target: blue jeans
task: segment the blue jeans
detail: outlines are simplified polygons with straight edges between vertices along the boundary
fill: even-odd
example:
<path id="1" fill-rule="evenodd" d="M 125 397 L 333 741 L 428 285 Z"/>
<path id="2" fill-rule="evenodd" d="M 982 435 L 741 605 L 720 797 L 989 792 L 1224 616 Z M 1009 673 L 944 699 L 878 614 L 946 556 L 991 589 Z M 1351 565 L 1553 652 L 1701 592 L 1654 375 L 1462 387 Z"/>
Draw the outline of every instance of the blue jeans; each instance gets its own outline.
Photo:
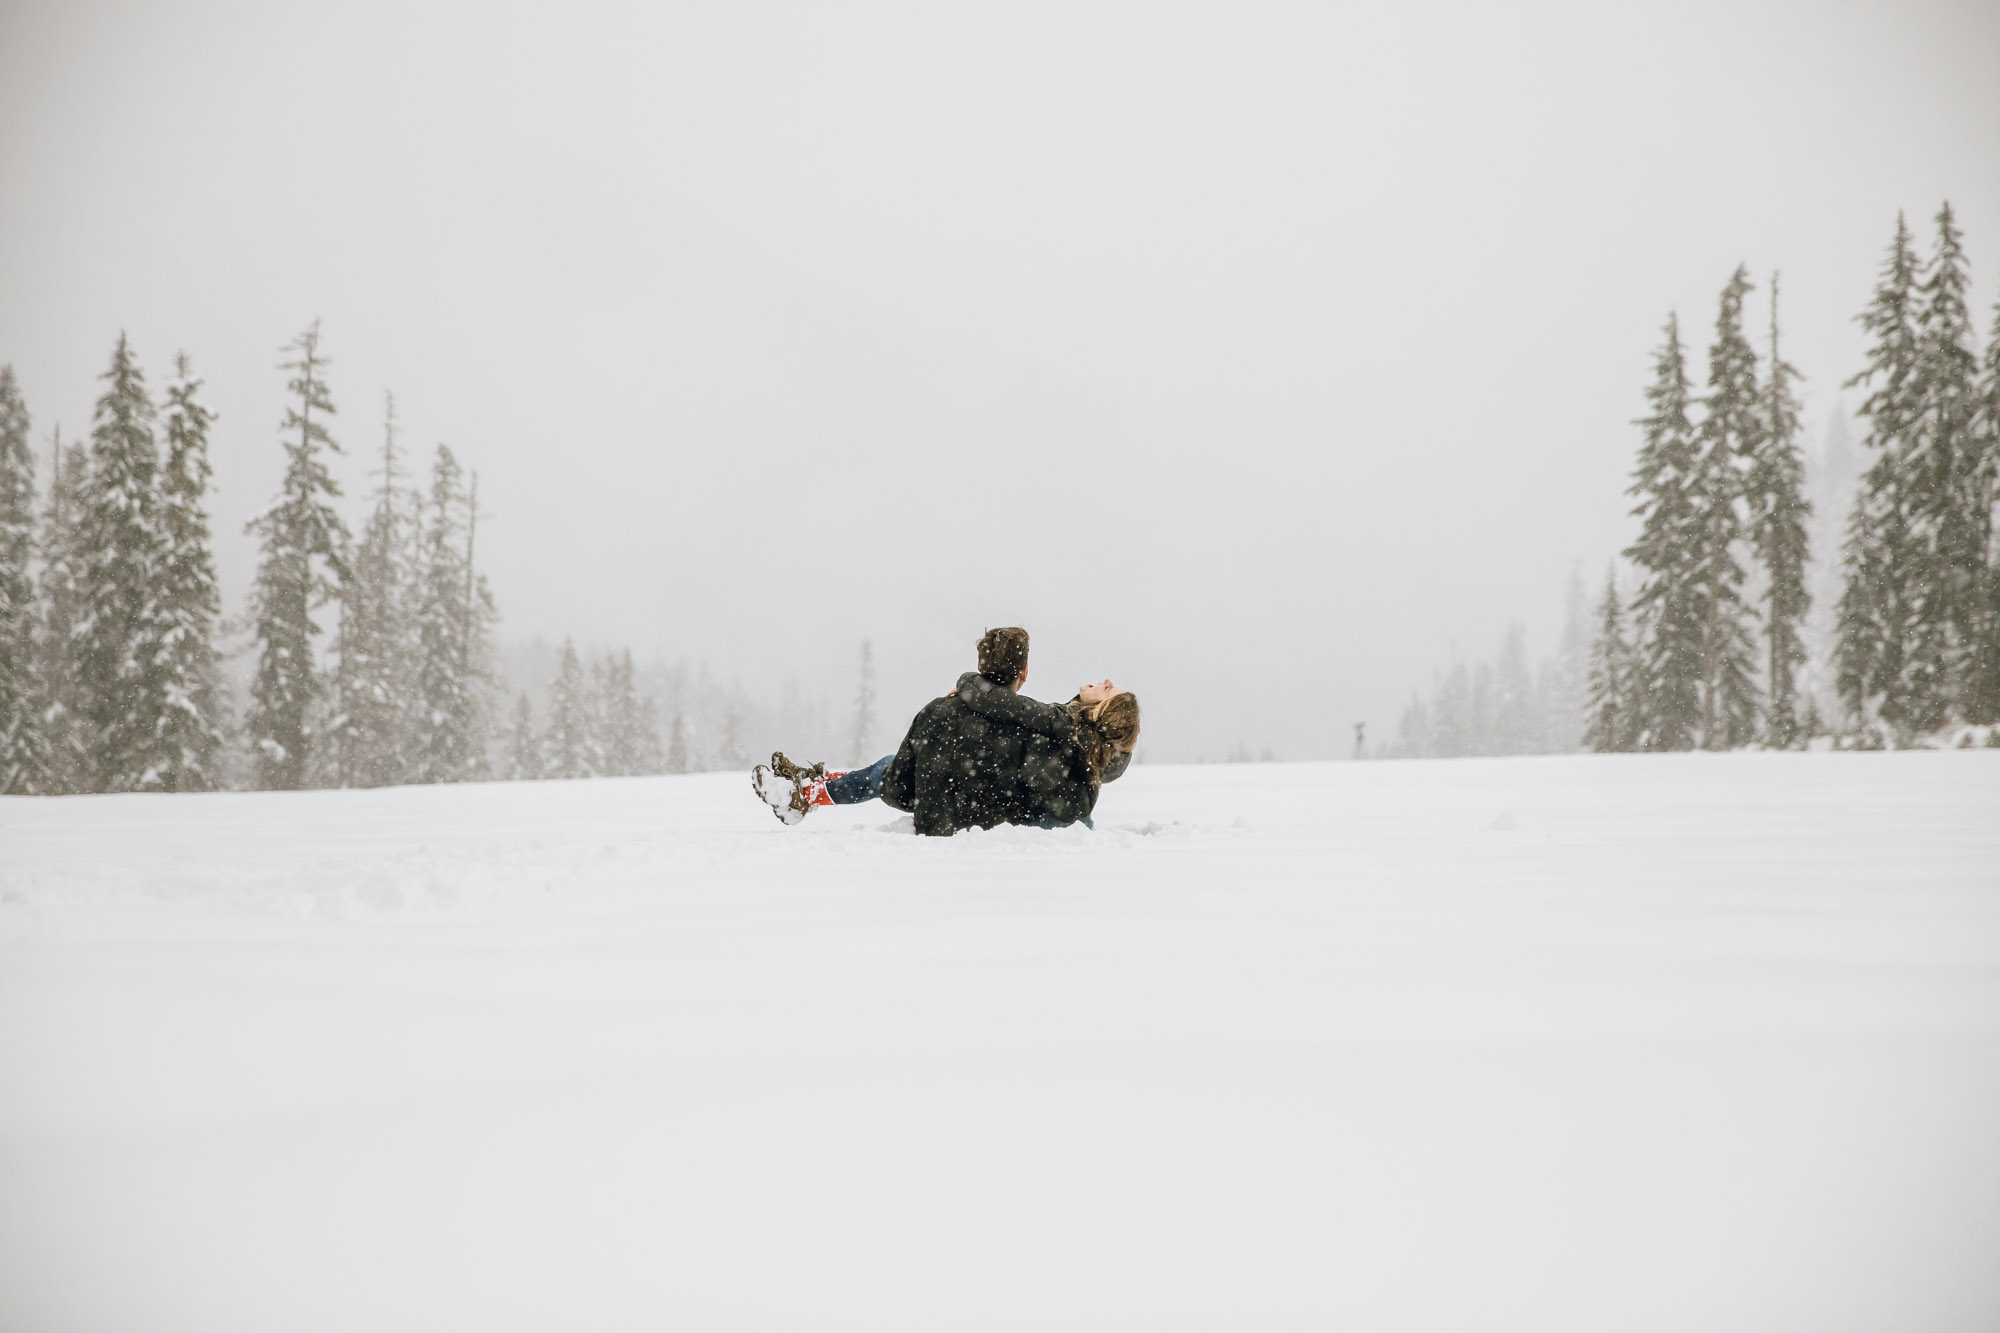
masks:
<path id="1" fill-rule="evenodd" d="M 879 798 L 884 776 L 894 757 L 885 756 L 869 765 L 828 779 L 826 789 L 829 799 L 835 804 L 855 804 Z"/>

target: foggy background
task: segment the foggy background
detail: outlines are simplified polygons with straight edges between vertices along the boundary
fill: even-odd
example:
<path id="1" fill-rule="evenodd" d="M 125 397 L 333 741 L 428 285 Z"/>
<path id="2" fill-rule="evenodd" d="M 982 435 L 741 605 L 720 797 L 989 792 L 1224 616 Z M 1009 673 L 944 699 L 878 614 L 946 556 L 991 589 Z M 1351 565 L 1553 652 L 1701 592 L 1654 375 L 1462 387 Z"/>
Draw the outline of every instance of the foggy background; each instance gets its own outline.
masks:
<path id="1" fill-rule="evenodd" d="M 1593 586 L 1631 533 L 1624 496 L 1651 353 L 1670 307 L 1703 357 L 1719 288 L 1741 260 L 1760 284 L 1745 316 L 1761 351 L 1770 269 L 1783 270 L 1785 354 L 1805 373 L 1806 447 L 1817 450 L 1863 352 L 1855 324 L 1901 208 L 1923 245 L 1944 198 L 1964 227 L 1983 341 L 2000 263 L 2000 6 L 1512 7 L 727 5 L 534 12 L 497 5 L 0 4 L 0 361 L 15 364 L 44 460 L 49 427 L 83 435 L 118 331 L 128 330 L 156 391 L 184 347 L 217 410 L 213 512 L 228 614 L 239 614 L 257 552 L 241 529 L 279 481 L 280 346 L 321 315 L 350 520 L 357 526 L 389 389 L 416 465 L 442 440 L 480 474 L 480 561 L 502 609 L 501 642 L 543 635 L 697 664 L 759 696 L 823 694 L 834 716 L 851 707 L 862 637 L 874 640 L 884 742 L 964 668 L 983 627 L 1019 622 L 1036 636 L 1029 692 L 1056 699 L 1107 673 L 1145 701 L 1149 758 L 1217 757 L 1237 744 L 1294 759 L 1347 754 L 1356 720 L 1386 739 L 1404 702 L 1452 658 L 1489 657 L 1509 620 L 1526 622 L 1532 658 L 1552 649 L 1573 564 Z"/>

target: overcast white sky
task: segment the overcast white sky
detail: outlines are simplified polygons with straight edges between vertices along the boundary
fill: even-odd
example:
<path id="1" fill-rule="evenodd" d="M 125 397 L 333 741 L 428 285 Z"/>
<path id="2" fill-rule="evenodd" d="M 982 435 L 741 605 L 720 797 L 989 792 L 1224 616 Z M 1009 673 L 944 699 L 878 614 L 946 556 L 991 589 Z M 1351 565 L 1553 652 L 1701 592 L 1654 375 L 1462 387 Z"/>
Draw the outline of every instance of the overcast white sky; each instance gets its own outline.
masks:
<path id="1" fill-rule="evenodd" d="M 1453 654 L 1486 657 L 1511 618 L 1547 649 L 1573 561 L 1596 575 L 1629 535 L 1623 493 L 1651 350 L 1669 307 L 1704 345 L 1717 291 L 1737 261 L 1783 270 L 1788 356 L 1803 370 L 1815 443 L 1863 346 L 1854 325 L 1900 207 L 1921 227 L 1948 197 L 1966 229 L 1985 336 L 2000 256 L 2000 5 L 1449 6 L 728 4 L 514 9 L 502 5 L 26 4 L 0 4 L 0 358 L 17 366 L 37 430 L 83 431 L 112 342 L 127 329 L 156 384 L 186 347 L 222 415 L 216 438 L 218 552 L 235 610 L 254 555 L 239 527 L 277 483 L 281 343 L 322 315 L 350 490 L 364 490 L 385 388 L 396 391 L 410 445 L 449 443 L 481 473 L 484 559 L 511 634 L 550 633 L 706 660 L 762 689 L 791 677 L 845 701 L 864 634 L 876 640 L 886 711 L 900 719 L 948 685 L 983 626 L 1021 622 L 1036 634 L 1033 691 L 1052 698 L 1107 672 L 1141 692 L 1154 757 L 1217 756 L 1238 741 L 1292 758 L 1346 753 L 1356 719 L 1387 736 L 1404 700 Z"/>

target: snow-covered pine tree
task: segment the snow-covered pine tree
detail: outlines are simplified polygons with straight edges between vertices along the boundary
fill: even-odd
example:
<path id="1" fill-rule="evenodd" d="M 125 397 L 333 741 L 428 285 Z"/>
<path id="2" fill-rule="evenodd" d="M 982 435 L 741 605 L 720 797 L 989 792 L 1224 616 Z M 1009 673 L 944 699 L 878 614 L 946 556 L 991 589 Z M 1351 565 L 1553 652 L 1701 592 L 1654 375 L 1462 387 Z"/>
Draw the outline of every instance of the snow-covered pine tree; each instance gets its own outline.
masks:
<path id="1" fill-rule="evenodd" d="M 221 605 L 204 500 L 212 470 L 208 458 L 208 431 L 215 415 L 200 399 L 202 381 L 192 376 L 189 358 L 184 351 L 176 357 L 176 376 L 168 385 L 164 426 L 168 447 L 159 490 L 165 545 L 155 589 L 165 633 L 166 706 L 152 749 L 161 789 L 172 792 L 215 790 L 223 785 L 219 764 L 223 742 L 221 679 L 212 636 Z"/>
<path id="2" fill-rule="evenodd" d="M 1914 678 L 1933 685 L 1923 693 L 1936 699 L 1917 721 L 1919 730 L 1944 723 L 1953 712 L 1964 717 L 1974 689 L 1967 669 L 1967 647 L 1981 637 L 1987 596 L 1986 533 L 1991 527 L 1990 501 L 1981 510 L 1980 371 L 1967 295 L 1969 280 L 1961 236 L 1948 201 L 1936 216 L 1936 248 L 1916 292 L 1919 303 L 1914 397 L 1919 420 L 1912 465 L 1913 535 L 1911 557 L 1921 562 L 1915 578 L 1920 595 L 1920 628 L 1911 657 Z"/>
<path id="3" fill-rule="evenodd" d="M 1690 411 L 1691 393 L 1676 315 L 1670 314 L 1655 362 L 1654 381 L 1645 392 L 1651 413 L 1635 422 L 1644 432 L 1629 493 L 1639 501 L 1631 512 L 1641 519 L 1641 534 L 1624 553 L 1640 569 L 1642 581 L 1634 601 L 1638 690 L 1644 708 L 1632 719 L 1638 748 L 1663 751 L 1692 749 L 1701 726 L 1705 618 L 1701 600 L 1700 567 L 1703 560 L 1704 528 L 1697 498 L 1699 456 Z"/>
<path id="4" fill-rule="evenodd" d="M 1639 673 L 1632 646 L 1627 637 L 1624 612 L 1618 595 L 1614 569 L 1608 569 L 1603 598 L 1599 605 L 1597 634 L 1592 643 L 1587 671 L 1587 701 L 1584 743 L 1597 752 L 1616 752 L 1634 749 L 1644 720 L 1634 693 Z"/>
<path id="5" fill-rule="evenodd" d="M 591 659 L 584 672 L 584 714 L 591 752 L 594 756 L 592 776 L 615 776 L 610 757 L 610 735 L 607 713 L 606 661 L 602 659 Z"/>
<path id="6" fill-rule="evenodd" d="M 528 695 L 524 691 L 519 694 L 512 723 L 507 734 L 507 779 L 513 781 L 533 780 L 541 776 L 541 760 L 537 736 L 534 730 L 532 708 Z"/>
<path id="7" fill-rule="evenodd" d="M 589 715 L 590 704 L 584 671 L 572 641 L 566 637 L 558 674 L 550 686 L 548 720 L 541 742 L 541 775 L 548 778 L 569 779 L 596 777 L 603 769 Z"/>
<path id="8" fill-rule="evenodd" d="M 121 333 L 95 410 L 89 466 L 79 501 L 80 607 L 76 646 L 82 706 L 88 728 L 89 784 L 95 791 L 128 791 L 157 785 L 162 779 L 154 746 L 167 710 L 166 628 L 158 593 L 166 543 L 161 513 L 155 410 L 127 338 Z"/>
<path id="9" fill-rule="evenodd" d="M 0 366 L 0 794 L 28 794 L 46 791 L 49 782 L 47 743 L 41 724 L 42 696 L 36 668 L 36 610 L 31 566 L 34 554 L 36 489 L 30 439 L 30 418 L 11 365 Z"/>
<path id="10" fill-rule="evenodd" d="M 639 710 L 639 734 L 636 752 L 634 773 L 638 775 L 657 775 L 667 771 L 666 757 L 662 749 L 657 701 L 648 693 L 641 700 Z"/>
<path id="11" fill-rule="evenodd" d="M 1744 475 L 1755 456 L 1764 426 L 1760 419 L 1755 352 L 1742 330 L 1743 299 L 1754 288 L 1740 264 L 1720 295 L 1714 341 L 1709 350 L 1709 375 L 1702 419 L 1696 433 L 1698 456 L 1694 489 L 1702 555 L 1696 576 L 1703 621 L 1702 652 L 1703 699 L 1701 745 L 1710 750 L 1733 748 L 1755 739 L 1757 718 L 1754 654 L 1742 592 L 1744 569 L 1737 555 L 1747 534 L 1740 504 L 1744 497 Z"/>
<path id="12" fill-rule="evenodd" d="M 316 740 L 313 721 L 326 686 L 314 658 L 314 610 L 338 595 L 339 583 L 348 577 L 348 532 L 329 501 L 342 493 L 323 462 L 322 451 L 340 452 L 324 421 L 336 412 L 323 376 L 329 361 L 319 353 L 319 323 L 317 319 L 285 349 L 294 356 L 280 365 L 294 374 L 286 387 L 296 397 L 281 427 L 288 465 L 278 498 L 246 528 L 260 538 L 261 556 L 251 595 L 251 619 L 259 653 L 247 725 L 255 757 L 258 786 L 273 790 L 296 790 L 305 784 Z"/>
<path id="13" fill-rule="evenodd" d="M 1429 712 L 1420 695 L 1414 693 L 1399 718 L 1397 737 L 1393 752 L 1397 757 L 1421 758 L 1431 756 L 1433 746 L 1432 725 Z"/>
<path id="14" fill-rule="evenodd" d="M 1500 652 L 1494 666 L 1492 732 L 1486 747 L 1487 752 L 1502 755 L 1528 754 L 1535 751 L 1540 730 L 1540 719 L 1536 711 L 1536 698 L 1525 652 L 1525 629 L 1519 622 L 1511 622 L 1507 627 Z"/>
<path id="15" fill-rule="evenodd" d="M 1586 727 L 1589 662 L 1592 644 L 1592 614 L 1580 564 L 1571 568 L 1565 592 L 1565 620 L 1556 655 L 1545 663 L 1538 680 L 1543 722 L 1542 751 L 1554 753 L 1570 752 L 1584 744 L 1583 735 Z"/>
<path id="16" fill-rule="evenodd" d="M 91 778 L 88 749 L 89 729 L 83 709 L 75 646 L 81 615 L 82 557 L 79 506 L 89 466 L 81 443 L 62 444 L 60 427 L 54 429 L 51 447 L 51 489 L 38 544 L 42 561 L 35 647 L 35 679 L 39 722 L 45 757 L 45 775 L 39 787 L 46 794 L 71 794 L 88 791 Z"/>
<path id="17" fill-rule="evenodd" d="M 499 620 L 496 603 L 485 575 L 477 571 L 476 539 L 480 514 L 478 502 L 478 472 L 473 470 L 467 498 L 466 580 L 463 659 L 465 666 L 470 713 L 467 725 L 470 751 L 469 762 L 461 781 L 484 780 L 490 772 L 489 743 L 492 731 L 492 694 L 499 680 L 494 669 L 493 631 Z"/>
<path id="18" fill-rule="evenodd" d="M 673 717 L 665 761 L 665 772 L 672 774 L 684 774 L 690 771 L 691 761 L 684 711 L 677 708 Z"/>
<path id="19" fill-rule="evenodd" d="M 1911 670 L 1912 649 L 1921 633 L 1923 591 L 1914 585 L 1922 560 L 1913 551 L 1921 536 L 1914 528 L 1913 457 L 1921 411 L 1917 398 L 1918 322 L 1916 261 L 1906 220 L 1900 216 L 1873 298 L 1858 320 L 1873 339 L 1865 369 L 1845 383 L 1870 389 L 1859 410 L 1869 425 L 1861 445 L 1875 453 L 1857 491 L 1843 547 L 1843 585 L 1836 625 L 1837 683 L 1854 724 L 1865 725 L 1877 719 L 1901 735 L 1925 728 L 1938 712 L 1938 690 Z"/>
<path id="20" fill-rule="evenodd" d="M 1993 517 L 1996 500 L 2000 500 L 2000 301 L 1996 301 L 1993 328 L 1985 349 L 1980 390 L 1980 413 L 1969 480 L 1970 506 L 1975 522 L 1975 541 L 1982 553 L 1983 596 L 1973 601 L 1978 620 L 1964 645 L 1958 673 L 1963 685 L 1964 713 L 1967 721 L 1984 725 L 2000 722 L 2000 544 L 1996 539 Z"/>
<path id="21" fill-rule="evenodd" d="M 470 498 L 461 483 L 462 472 L 449 448 L 440 444 L 435 460 L 430 502 L 425 511 L 424 561 L 415 618 L 416 666 L 416 707 L 410 780 L 427 783 L 465 782 L 484 776 L 486 747 L 483 656 L 491 622 L 491 598 L 470 566 Z"/>
<path id="22" fill-rule="evenodd" d="M 1810 604 L 1806 581 L 1809 558 L 1807 522 L 1812 510 L 1804 495 L 1804 464 L 1799 442 L 1801 407 L 1793 387 L 1800 374 L 1780 355 L 1778 312 L 1779 275 L 1774 272 L 1771 281 L 1770 356 L 1762 398 L 1762 422 L 1745 479 L 1751 539 L 1765 571 L 1766 713 L 1768 743 L 1785 749 L 1802 739 L 1797 676 L 1807 657 L 1801 630 Z"/>
<path id="23" fill-rule="evenodd" d="M 402 782 L 414 758 L 411 734 L 415 711 L 416 677 L 413 611 L 419 596 L 412 558 L 415 539 L 406 489 L 398 481 L 402 475 L 395 398 L 386 394 L 383 450 L 375 501 L 341 590 L 341 617 L 336 685 L 339 702 L 339 780 L 343 786 L 375 787 Z"/>
<path id="24" fill-rule="evenodd" d="M 873 736 L 876 726 L 875 712 L 876 702 L 875 671 L 871 640 L 865 638 L 862 645 L 860 675 L 853 731 L 850 744 L 850 755 L 855 764 L 873 763 Z"/>
<path id="25" fill-rule="evenodd" d="M 632 776 L 641 772 L 640 747 L 643 739 L 641 710 L 634 686 L 632 659 L 628 650 L 608 655 L 594 678 L 600 682 L 599 690 L 605 774 L 609 776 Z"/>

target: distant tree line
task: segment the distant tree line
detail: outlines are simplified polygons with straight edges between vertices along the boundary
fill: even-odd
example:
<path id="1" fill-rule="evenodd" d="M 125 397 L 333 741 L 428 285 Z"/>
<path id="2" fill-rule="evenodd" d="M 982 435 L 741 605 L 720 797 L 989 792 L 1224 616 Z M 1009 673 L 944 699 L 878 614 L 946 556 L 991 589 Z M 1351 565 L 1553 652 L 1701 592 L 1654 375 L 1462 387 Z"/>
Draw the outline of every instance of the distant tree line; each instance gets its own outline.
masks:
<path id="1" fill-rule="evenodd" d="M 1583 677 L 1589 636 L 1587 601 L 1580 574 L 1571 574 L 1566 624 L 1556 652 L 1530 670 L 1523 627 L 1510 624 L 1492 662 L 1456 663 L 1437 677 L 1428 697 L 1413 697 L 1402 713 L 1395 742 L 1376 751 L 1379 757 L 1436 758 L 1564 752 L 1578 748 L 1582 731 Z"/>
<path id="2" fill-rule="evenodd" d="M 1949 204 L 1937 213 L 1933 252 L 1920 262 L 1901 216 L 1874 295 L 1858 320 L 1872 338 L 1866 367 L 1846 384 L 1866 388 L 1864 447 L 1875 452 L 1854 497 L 1841 554 L 1841 587 L 1832 656 L 1842 718 L 1830 723 L 1798 681 L 1807 656 L 1800 628 L 1807 613 L 1808 503 L 1803 494 L 1795 371 L 1779 351 L 1775 275 L 1767 355 L 1761 363 L 1742 330 L 1743 304 L 1752 286 L 1740 267 L 1722 291 L 1703 395 L 1692 391 L 1677 322 L 1671 315 L 1656 360 L 1633 485 L 1641 534 L 1625 552 L 1639 579 L 1629 607 L 1621 603 L 1615 575 L 1607 576 L 1590 661 L 1586 742 L 1598 751 L 1722 749 L 1751 744 L 1785 747 L 1839 729 L 1851 745 L 1903 744 L 1955 722 L 1988 725 L 2000 719 L 2000 556 L 1993 539 L 1996 468 L 2000 470 L 2000 307 L 1982 365 L 1967 305 L 1968 264 Z"/>
<path id="3" fill-rule="evenodd" d="M 545 723 L 537 725 L 528 693 L 521 690 L 505 740 L 505 777 L 511 780 L 564 779 L 645 775 L 691 771 L 684 719 L 676 713 L 672 745 L 663 750 L 657 705 L 652 696 L 637 694 L 632 657 L 628 649 L 605 656 L 585 670 L 572 641 L 565 639 L 559 670 L 549 689 Z"/>
<path id="4" fill-rule="evenodd" d="M 51 437 L 49 494 L 39 516 L 29 417 L 11 366 L 0 368 L 0 792 L 48 794 L 452 782 L 487 776 L 488 692 L 493 596 L 473 565 L 477 501 L 453 452 L 439 445 L 426 494 L 403 486 L 391 398 L 375 502 L 358 544 L 331 503 L 342 493 L 326 462 L 341 450 L 328 429 L 335 414 L 316 322 L 286 348 L 290 400 L 280 434 L 287 465 L 277 497 L 247 526 L 261 553 L 241 630 L 256 658 L 243 717 L 233 718 L 217 645 L 221 613 L 206 505 L 209 433 L 214 420 L 184 352 L 157 403 L 126 337 L 117 340 L 87 443 Z"/>

